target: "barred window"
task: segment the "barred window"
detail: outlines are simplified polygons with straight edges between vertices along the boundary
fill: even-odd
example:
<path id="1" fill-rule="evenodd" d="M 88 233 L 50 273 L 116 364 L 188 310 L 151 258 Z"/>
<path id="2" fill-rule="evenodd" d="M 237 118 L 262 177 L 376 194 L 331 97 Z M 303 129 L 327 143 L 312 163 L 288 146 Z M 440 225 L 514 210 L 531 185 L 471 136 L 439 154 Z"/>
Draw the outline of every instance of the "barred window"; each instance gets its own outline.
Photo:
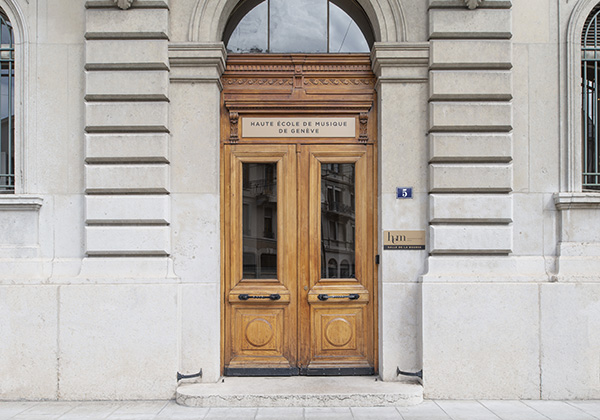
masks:
<path id="1" fill-rule="evenodd" d="M 14 139 L 14 42 L 12 26 L 8 18 L 0 8 L 0 116 L 1 120 L 0 133 L 0 193 L 14 193 L 15 187 L 15 163 L 14 152 L 15 148 Z"/>
<path id="2" fill-rule="evenodd" d="M 599 119 L 599 104 L 600 98 L 599 94 L 600 70 L 600 23 L 598 17 L 600 13 L 600 3 L 592 11 L 586 20 L 583 30 L 581 43 L 582 47 L 582 116 L 583 120 L 582 169 L 582 184 L 583 190 L 600 190 L 600 146 L 599 142 L 600 136 L 598 123 Z"/>

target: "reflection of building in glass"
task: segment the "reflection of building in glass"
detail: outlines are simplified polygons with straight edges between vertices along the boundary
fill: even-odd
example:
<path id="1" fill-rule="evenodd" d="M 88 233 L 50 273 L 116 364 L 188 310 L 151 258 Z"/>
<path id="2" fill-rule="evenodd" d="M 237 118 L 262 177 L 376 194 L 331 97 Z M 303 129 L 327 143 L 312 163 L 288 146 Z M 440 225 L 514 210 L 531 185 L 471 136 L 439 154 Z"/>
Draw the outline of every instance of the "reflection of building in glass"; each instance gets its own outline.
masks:
<path id="1" fill-rule="evenodd" d="M 276 175 L 277 167 L 275 163 L 243 163 L 243 278 L 277 278 L 277 184 Z"/>
<path id="2" fill-rule="evenodd" d="M 321 169 L 321 254 L 322 278 L 350 278 L 355 276 L 355 169 L 353 164 L 322 164 Z"/>

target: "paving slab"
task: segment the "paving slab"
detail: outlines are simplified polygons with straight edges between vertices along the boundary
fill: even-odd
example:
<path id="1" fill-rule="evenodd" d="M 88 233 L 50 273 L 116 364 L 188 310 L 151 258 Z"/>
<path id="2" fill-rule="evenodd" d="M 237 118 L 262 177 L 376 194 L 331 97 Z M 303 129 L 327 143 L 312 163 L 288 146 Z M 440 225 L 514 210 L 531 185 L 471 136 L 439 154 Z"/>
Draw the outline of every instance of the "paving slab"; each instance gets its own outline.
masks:
<path id="1" fill-rule="evenodd" d="M 453 420 L 433 401 L 428 401 L 423 401 L 423 403 L 412 407 L 398 407 L 397 410 L 402 416 L 404 420 Z"/>
<path id="2" fill-rule="evenodd" d="M 587 413 L 581 409 L 561 401 L 551 401 L 527 400 L 524 403 L 538 412 L 542 414 L 551 420 L 597 420 L 595 417 Z"/>
<path id="3" fill-rule="evenodd" d="M 567 403 L 572 406 L 578 408 L 600 420 L 600 400 L 583 400 L 581 401 L 568 401 Z"/>
<path id="4" fill-rule="evenodd" d="M 436 404 L 447 414 L 454 420 L 468 420 L 472 419 L 485 420 L 499 420 L 501 419 L 478 401 L 473 400 L 471 401 L 447 401 L 445 400 L 441 401 L 435 400 Z"/>
<path id="5" fill-rule="evenodd" d="M 518 400 L 509 401 L 509 400 L 504 401 L 492 400 L 484 400 L 479 402 L 503 420 L 548 420 L 548 418 L 522 402 Z"/>
<path id="6" fill-rule="evenodd" d="M 353 420 L 352 413 L 349 407 L 308 407 L 304 409 L 305 420 Z"/>
<path id="7" fill-rule="evenodd" d="M 304 419 L 304 408 L 300 407 L 262 407 L 258 409 L 258 411 L 255 420 L 302 420 Z"/>
<path id="8" fill-rule="evenodd" d="M 402 417 L 395 407 L 352 407 L 351 410 L 354 420 L 403 420 Z"/>

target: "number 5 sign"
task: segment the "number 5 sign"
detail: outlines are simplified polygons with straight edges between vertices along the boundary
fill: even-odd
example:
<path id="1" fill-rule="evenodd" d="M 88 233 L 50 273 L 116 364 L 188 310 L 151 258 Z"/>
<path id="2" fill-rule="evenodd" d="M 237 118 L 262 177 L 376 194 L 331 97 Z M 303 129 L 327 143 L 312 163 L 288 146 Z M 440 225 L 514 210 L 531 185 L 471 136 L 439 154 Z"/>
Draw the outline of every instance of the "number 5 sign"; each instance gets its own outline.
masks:
<path id="1" fill-rule="evenodd" d="M 413 198 L 412 193 L 412 187 L 397 187 L 397 198 L 400 199 L 411 199 Z"/>

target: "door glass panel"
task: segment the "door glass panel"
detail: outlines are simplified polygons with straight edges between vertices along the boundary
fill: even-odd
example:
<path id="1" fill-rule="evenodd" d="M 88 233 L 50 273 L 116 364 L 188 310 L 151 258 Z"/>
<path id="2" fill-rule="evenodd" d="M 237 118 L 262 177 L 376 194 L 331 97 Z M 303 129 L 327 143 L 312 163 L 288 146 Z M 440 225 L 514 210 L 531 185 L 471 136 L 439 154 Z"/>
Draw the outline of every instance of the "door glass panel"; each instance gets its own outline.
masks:
<path id="1" fill-rule="evenodd" d="M 323 163 L 321 168 L 321 278 L 355 278 L 355 240 L 354 236 L 355 216 L 354 196 L 355 192 L 355 167 L 353 163 Z"/>
<path id="2" fill-rule="evenodd" d="M 250 279 L 270 279 L 277 278 L 277 163 L 243 163 L 243 265 L 243 278 Z"/>
<path id="3" fill-rule="evenodd" d="M 327 52 L 327 0 L 270 0 L 271 11 L 270 18 L 270 51 L 275 53 L 282 52 Z"/>

